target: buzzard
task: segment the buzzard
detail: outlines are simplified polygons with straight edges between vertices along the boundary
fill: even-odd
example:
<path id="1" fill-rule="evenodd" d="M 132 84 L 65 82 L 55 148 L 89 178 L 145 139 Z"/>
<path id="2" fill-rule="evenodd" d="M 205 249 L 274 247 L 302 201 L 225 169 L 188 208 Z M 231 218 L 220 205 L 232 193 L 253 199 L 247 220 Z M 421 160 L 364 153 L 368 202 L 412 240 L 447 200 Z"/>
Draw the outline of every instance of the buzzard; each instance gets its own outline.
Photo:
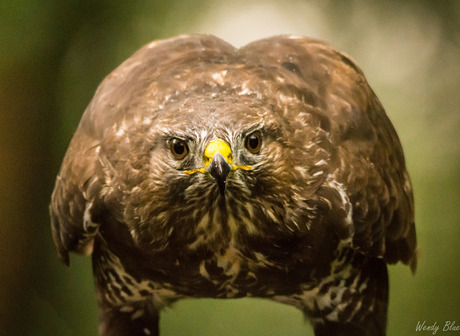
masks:
<path id="1" fill-rule="evenodd" d="M 162 308 L 182 298 L 221 298 L 260 297 L 295 306 L 311 321 L 316 335 L 385 335 L 388 298 L 387 265 L 400 261 L 416 270 L 416 244 L 412 190 L 400 142 L 381 104 L 356 63 L 324 42 L 304 37 L 280 36 L 259 40 L 238 49 L 216 37 L 205 35 L 188 35 L 154 42 L 142 48 L 124 62 L 102 82 L 85 112 L 69 146 L 56 181 L 50 207 L 53 238 L 62 261 L 69 265 L 69 252 L 91 254 L 100 314 L 100 335 L 159 335 L 159 314 Z"/>

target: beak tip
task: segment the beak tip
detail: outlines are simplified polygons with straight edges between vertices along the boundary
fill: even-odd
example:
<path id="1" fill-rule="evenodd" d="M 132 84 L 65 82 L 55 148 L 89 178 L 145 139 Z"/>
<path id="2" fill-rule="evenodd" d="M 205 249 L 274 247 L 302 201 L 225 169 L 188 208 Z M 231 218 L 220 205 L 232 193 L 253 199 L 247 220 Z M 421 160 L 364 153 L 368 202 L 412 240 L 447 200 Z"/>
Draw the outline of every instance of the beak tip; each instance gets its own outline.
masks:
<path id="1" fill-rule="evenodd" d="M 214 155 L 208 168 L 208 172 L 213 176 L 217 183 L 219 188 L 220 193 L 223 195 L 224 194 L 226 181 L 228 175 L 231 170 L 231 166 L 220 153 Z"/>

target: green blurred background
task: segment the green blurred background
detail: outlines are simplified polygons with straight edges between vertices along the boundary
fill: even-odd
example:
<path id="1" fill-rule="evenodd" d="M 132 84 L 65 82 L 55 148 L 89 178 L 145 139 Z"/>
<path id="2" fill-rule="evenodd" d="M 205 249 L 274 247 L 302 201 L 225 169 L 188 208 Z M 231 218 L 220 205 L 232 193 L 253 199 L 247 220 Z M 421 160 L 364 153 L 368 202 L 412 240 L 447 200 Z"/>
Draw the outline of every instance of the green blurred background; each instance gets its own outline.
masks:
<path id="1" fill-rule="evenodd" d="M 412 276 L 408 268 L 400 265 L 390 267 L 391 285 L 388 335 L 415 335 L 417 321 L 437 322 L 442 327 L 445 321 L 460 321 L 460 110 L 460 1 L 302 1 L 298 0 L 268 1 L 171 0 L 167 1 L 47 0 L 0 1 L 0 335 L 96 335 L 97 313 L 89 259 L 73 255 L 69 269 L 58 261 L 51 238 L 47 208 L 55 177 L 69 141 L 98 84 L 109 72 L 141 46 L 152 40 L 192 32 L 213 33 L 238 46 L 255 39 L 281 33 L 306 35 L 326 40 L 352 56 L 363 69 L 399 133 L 405 150 L 408 167 L 414 183 L 420 260 L 416 276 Z M 161 325 L 163 336 L 200 335 L 312 335 L 311 328 L 294 308 L 261 300 L 190 300 L 181 302 L 163 313 Z"/>

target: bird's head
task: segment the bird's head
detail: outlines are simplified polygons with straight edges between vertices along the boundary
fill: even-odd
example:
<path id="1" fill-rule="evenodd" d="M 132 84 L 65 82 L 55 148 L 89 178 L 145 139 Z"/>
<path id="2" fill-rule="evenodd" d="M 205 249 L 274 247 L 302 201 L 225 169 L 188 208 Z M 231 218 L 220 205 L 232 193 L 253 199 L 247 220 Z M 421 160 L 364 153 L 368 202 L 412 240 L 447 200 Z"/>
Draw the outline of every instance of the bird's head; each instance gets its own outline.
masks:
<path id="1" fill-rule="evenodd" d="M 283 158 L 280 137 L 282 130 L 279 123 L 260 101 L 246 97 L 244 102 L 228 103 L 228 97 L 223 93 L 220 99 L 200 97 L 194 97 L 181 102 L 180 109 L 175 105 L 164 107 L 161 120 L 157 120 L 157 127 L 151 132 L 155 145 L 151 150 L 151 155 L 155 158 L 154 167 L 166 180 L 173 196 L 176 200 L 181 199 L 187 204 L 199 199 L 201 204 L 212 201 L 221 202 L 228 198 L 254 197 L 256 185 L 263 186 L 264 173 L 277 168 L 280 172 L 279 177 L 283 178 Z M 181 119 L 176 119 L 172 125 L 171 121 L 178 112 Z M 171 187 L 175 182 L 182 187 Z M 262 196 L 259 189 L 258 195 Z"/>
<path id="2" fill-rule="evenodd" d="M 100 156 L 106 156 L 108 162 L 104 179 L 108 185 L 105 189 L 118 196 L 118 203 L 112 201 L 121 223 L 126 223 L 134 239 L 153 246 L 162 246 L 176 240 L 181 246 L 201 235 L 206 241 L 220 235 L 235 236 L 235 232 L 245 232 L 256 236 L 259 232 L 276 235 L 280 232 L 292 233 L 308 229 L 317 207 L 308 201 L 327 175 L 328 153 L 327 120 L 321 116 L 319 106 L 322 102 L 300 73 L 297 66 L 280 60 L 263 60 L 244 50 L 238 51 L 229 45 L 220 45 L 217 52 L 212 44 L 206 46 L 204 50 L 199 46 L 186 54 L 168 54 L 163 64 L 158 57 L 162 44 L 153 46 L 155 59 L 149 60 L 151 49 L 147 48 L 134 56 L 103 84 L 82 122 L 93 126 L 94 121 L 113 125 L 100 133 L 103 140 Z M 114 111 L 94 118 L 98 110 Z"/>
<path id="3" fill-rule="evenodd" d="M 286 230 L 288 212 L 295 208 L 293 202 L 304 200 L 310 173 L 301 164 L 302 160 L 308 160 L 308 151 L 316 145 L 299 149 L 296 142 L 303 142 L 308 132 L 297 135 L 295 140 L 289 136 L 289 125 L 281 120 L 280 112 L 267 102 L 252 96 L 237 97 L 227 92 L 207 96 L 196 94 L 178 98 L 162 105 L 158 118 L 151 120 L 140 130 L 130 132 L 130 139 L 124 141 L 130 149 L 124 150 L 131 158 L 122 162 L 130 163 L 117 171 L 126 170 L 124 176 L 132 179 L 122 189 L 130 190 L 124 202 L 129 219 L 124 219 L 142 241 L 168 243 L 173 239 L 195 242 L 200 235 L 214 237 L 239 231 L 254 234 L 267 231 Z M 212 238 L 201 238 L 203 244 Z M 138 168 L 134 174 L 133 166 Z"/>

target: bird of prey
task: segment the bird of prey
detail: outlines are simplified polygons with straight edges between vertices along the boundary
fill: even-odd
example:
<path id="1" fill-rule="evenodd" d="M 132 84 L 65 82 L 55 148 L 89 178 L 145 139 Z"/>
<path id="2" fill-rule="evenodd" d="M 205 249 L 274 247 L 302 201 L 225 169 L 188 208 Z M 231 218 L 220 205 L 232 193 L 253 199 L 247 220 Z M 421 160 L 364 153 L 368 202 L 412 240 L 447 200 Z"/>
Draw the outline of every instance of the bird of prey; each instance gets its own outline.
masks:
<path id="1" fill-rule="evenodd" d="M 61 259 L 68 265 L 70 252 L 91 254 L 100 315 L 100 335 L 159 335 L 159 314 L 162 308 L 182 298 L 223 298 L 260 297 L 295 306 L 310 320 L 316 335 L 385 336 L 388 299 L 387 265 L 400 261 L 416 269 L 416 238 L 412 189 L 400 141 L 381 104 L 355 62 L 326 43 L 305 37 L 281 36 L 261 39 L 238 49 L 216 37 L 207 35 L 187 35 L 154 42 L 142 48 L 124 62 L 102 82 L 86 110 L 70 143 L 55 185 L 50 207 L 53 238 Z"/>

